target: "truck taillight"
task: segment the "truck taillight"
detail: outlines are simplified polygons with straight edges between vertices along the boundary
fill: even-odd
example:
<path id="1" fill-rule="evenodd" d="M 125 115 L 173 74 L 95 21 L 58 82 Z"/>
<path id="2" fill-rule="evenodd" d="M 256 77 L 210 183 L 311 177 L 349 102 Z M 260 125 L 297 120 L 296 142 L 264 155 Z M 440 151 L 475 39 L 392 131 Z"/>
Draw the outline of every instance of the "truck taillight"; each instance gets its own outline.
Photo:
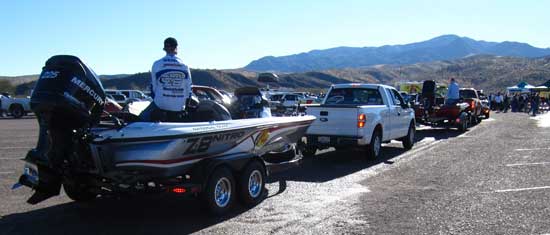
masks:
<path id="1" fill-rule="evenodd" d="M 357 127 L 359 128 L 363 128 L 365 126 L 366 120 L 366 116 L 365 114 L 361 114 L 359 115 L 358 116 Z"/>
<path id="2" fill-rule="evenodd" d="M 470 105 L 472 109 L 475 109 L 475 102 L 473 99 L 471 102 L 470 100 Z"/>

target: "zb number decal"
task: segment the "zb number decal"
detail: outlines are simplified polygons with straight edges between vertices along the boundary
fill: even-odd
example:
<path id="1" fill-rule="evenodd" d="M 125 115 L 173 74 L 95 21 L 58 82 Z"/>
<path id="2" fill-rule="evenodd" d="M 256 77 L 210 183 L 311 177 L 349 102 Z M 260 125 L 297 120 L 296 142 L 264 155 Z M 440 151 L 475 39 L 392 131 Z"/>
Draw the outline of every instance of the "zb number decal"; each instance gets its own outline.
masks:
<path id="1" fill-rule="evenodd" d="M 190 144 L 184 154 L 190 154 L 201 153 L 205 152 L 209 149 L 211 142 L 211 138 L 191 138 L 187 140 Z"/>

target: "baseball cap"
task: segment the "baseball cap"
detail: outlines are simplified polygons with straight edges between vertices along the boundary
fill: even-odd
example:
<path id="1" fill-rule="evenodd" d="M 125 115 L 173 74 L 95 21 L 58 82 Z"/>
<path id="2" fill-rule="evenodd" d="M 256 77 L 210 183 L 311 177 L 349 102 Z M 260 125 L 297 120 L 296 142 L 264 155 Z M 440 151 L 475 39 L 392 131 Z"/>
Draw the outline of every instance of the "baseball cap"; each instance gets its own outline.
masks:
<path id="1" fill-rule="evenodd" d="M 164 40 L 164 47 L 177 47 L 178 45 L 178 43 L 176 39 L 171 37 L 169 37 Z"/>

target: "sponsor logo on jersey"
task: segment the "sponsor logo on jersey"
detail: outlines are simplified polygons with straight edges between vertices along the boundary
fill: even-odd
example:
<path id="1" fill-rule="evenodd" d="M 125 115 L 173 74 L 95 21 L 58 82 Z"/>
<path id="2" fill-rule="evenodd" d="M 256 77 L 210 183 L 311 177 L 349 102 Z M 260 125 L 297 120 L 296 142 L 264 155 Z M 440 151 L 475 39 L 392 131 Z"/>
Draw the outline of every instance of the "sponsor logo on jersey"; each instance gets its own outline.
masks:
<path id="1" fill-rule="evenodd" d="M 162 84 L 163 88 L 171 89 L 174 88 L 179 88 L 183 87 L 183 83 L 186 78 L 187 80 L 187 75 L 184 71 L 168 71 L 164 73 L 161 74 L 159 78 L 158 78 L 160 83 Z"/>

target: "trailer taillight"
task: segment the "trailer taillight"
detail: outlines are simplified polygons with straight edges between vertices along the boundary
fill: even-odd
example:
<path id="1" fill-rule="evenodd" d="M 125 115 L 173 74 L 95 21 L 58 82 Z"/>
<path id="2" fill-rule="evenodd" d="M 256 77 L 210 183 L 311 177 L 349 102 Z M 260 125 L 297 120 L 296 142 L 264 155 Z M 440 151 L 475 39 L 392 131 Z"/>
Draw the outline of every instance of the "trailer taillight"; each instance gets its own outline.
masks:
<path id="1" fill-rule="evenodd" d="M 174 193 L 181 194 L 186 192 L 187 190 L 185 188 L 181 187 L 174 187 L 173 189 L 172 187 L 172 192 Z"/>
<path id="2" fill-rule="evenodd" d="M 359 128 L 363 128 L 365 126 L 366 120 L 366 116 L 365 114 L 361 114 L 359 115 L 358 116 L 357 127 Z"/>

